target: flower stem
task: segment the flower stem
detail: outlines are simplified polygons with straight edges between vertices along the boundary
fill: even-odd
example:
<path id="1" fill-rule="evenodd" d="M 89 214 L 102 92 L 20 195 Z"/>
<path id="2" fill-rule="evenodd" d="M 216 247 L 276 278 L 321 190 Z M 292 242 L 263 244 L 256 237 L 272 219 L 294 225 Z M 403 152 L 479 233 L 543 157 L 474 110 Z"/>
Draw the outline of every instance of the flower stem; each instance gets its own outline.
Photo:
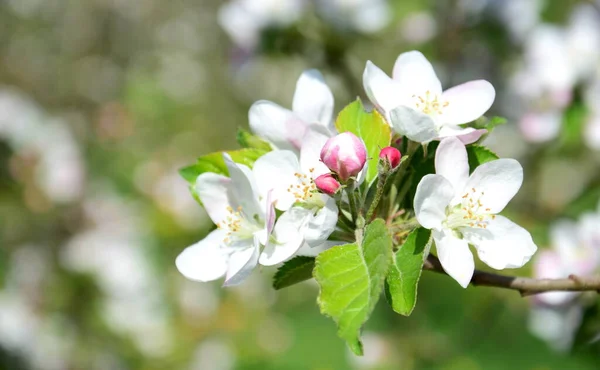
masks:
<path id="1" fill-rule="evenodd" d="M 346 192 L 348 197 L 350 208 L 354 224 L 356 222 L 358 214 L 358 210 L 356 202 L 356 200 L 354 192 L 354 186 L 350 186 L 346 188 Z"/>
<path id="2" fill-rule="evenodd" d="M 378 176 L 378 180 L 376 192 L 375 196 L 370 206 L 366 216 L 366 222 L 370 222 L 375 211 L 383 195 L 386 182 L 388 178 L 388 173 L 383 173 Z"/>

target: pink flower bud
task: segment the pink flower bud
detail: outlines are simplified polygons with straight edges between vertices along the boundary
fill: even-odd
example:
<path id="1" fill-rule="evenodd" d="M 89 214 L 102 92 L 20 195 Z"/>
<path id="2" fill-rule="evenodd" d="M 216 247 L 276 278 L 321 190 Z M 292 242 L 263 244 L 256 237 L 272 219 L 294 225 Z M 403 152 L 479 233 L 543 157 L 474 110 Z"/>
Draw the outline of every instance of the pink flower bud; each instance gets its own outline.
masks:
<path id="1" fill-rule="evenodd" d="M 315 184 L 318 189 L 322 192 L 328 195 L 332 196 L 338 191 L 341 186 L 341 184 L 333 177 L 331 173 L 327 173 L 321 175 L 314 179 Z"/>
<path id="2" fill-rule="evenodd" d="M 393 147 L 387 147 L 383 148 L 380 152 L 379 158 L 387 161 L 390 165 L 390 169 L 395 169 L 400 163 L 401 158 L 401 154 L 399 150 Z"/>
<path id="3" fill-rule="evenodd" d="M 323 163 L 332 171 L 337 174 L 340 180 L 346 181 L 351 177 L 356 177 L 364 166 L 367 158 L 367 151 L 363 141 L 353 134 L 349 132 L 345 132 L 328 139 L 321 151 L 320 156 Z"/>

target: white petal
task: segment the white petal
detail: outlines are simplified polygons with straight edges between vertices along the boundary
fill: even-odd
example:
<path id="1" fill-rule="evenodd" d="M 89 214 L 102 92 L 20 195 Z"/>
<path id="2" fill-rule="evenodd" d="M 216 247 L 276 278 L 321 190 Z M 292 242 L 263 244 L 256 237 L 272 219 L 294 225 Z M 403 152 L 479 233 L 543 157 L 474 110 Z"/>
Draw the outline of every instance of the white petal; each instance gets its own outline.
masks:
<path id="1" fill-rule="evenodd" d="M 473 256 L 466 241 L 457 238 L 452 235 L 450 231 L 446 230 L 434 230 L 433 234 L 439 259 L 445 272 L 454 279 L 464 288 L 468 286 L 472 278 L 474 271 L 474 263 Z"/>
<path id="2" fill-rule="evenodd" d="M 335 201 L 333 198 L 323 195 L 323 198 L 326 198 L 326 202 L 324 207 L 318 210 L 314 217 L 310 217 L 304 232 L 304 239 L 309 246 L 315 246 L 325 241 L 335 229 L 338 218 L 338 209 Z"/>
<path id="3" fill-rule="evenodd" d="M 230 178 L 214 173 L 203 173 L 196 179 L 195 189 L 203 204 L 206 211 L 211 219 L 215 224 L 223 221 L 229 214 L 227 210 L 228 207 L 237 208 L 238 204 L 232 204 L 233 195 L 232 190 L 233 186 Z"/>
<path id="4" fill-rule="evenodd" d="M 240 250 L 235 252 L 230 255 L 226 277 L 223 286 L 230 286 L 237 285 L 244 281 L 251 273 L 256 266 L 257 265 L 260 252 L 260 247 L 259 236 L 255 235 L 254 239 L 248 239 L 248 246 L 245 248 L 240 248 Z"/>
<path id="5" fill-rule="evenodd" d="M 443 125 L 440 129 L 438 134 L 440 138 L 451 137 L 456 137 L 462 142 L 466 145 L 473 143 L 480 139 L 487 131 L 486 129 L 476 129 L 469 127 L 464 127 L 453 125 Z"/>
<path id="6" fill-rule="evenodd" d="M 227 269 L 228 256 L 222 250 L 220 244 L 225 237 L 225 232 L 221 230 L 215 230 L 210 233 L 202 240 L 187 248 L 177 257 L 176 262 L 177 269 L 187 278 L 192 280 L 205 282 L 215 280 L 223 276 Z"/>
<path id="7" fill-rule="evenodd" d="M 402 103 L 401 89 L 397 83 L 396 83 L 378 67 L 374 65 L 371 61 L 367 61 L 363 76 L 363 83 L 365 91 L 371 102 L 379 109 L 385 113 L 387 118 L 389 119 L 389 112 L 398 106 Z"/>
<path id="8" fill-rule="evenodd" d="M 440 116 L 440 120 L 446 124 L 452 124 L 456 125 L 470 122 L 480 117 L 489 110 L 495 98 L 495 91 L 493 86 L 488 82 L 484 80 L 475 80 L 454 87 L 443 92 L 441 99 L 449 104 L 443 108 L 443 112 Z"/>
<path id="9" fill-rule="evenodd" d="M 296 254 L 300 256 L 304 256 L 315 257 L 320 253 L 331 248 L 335 246 L 347 244 L 347 242 L 339 241 L 326 241 L 321 244 L 311 247 L 307 243 L 303 244 Z"/>
<path id="10" fill-rule="evenodd" d="M 304 242 L 302 232 L 302 230 L 306 224 L 307 220 L 311 213 L 309 210 L 299 207 L 293 207 L 281 215 L 277 221 L 274 230 L 273 236 L 276 242 L 270 241 L 265 247 L 260 256 L 259 263 L 266 266 L 272 266 L 287 260 L 295 254 Z"/>
<path id="11" fill-rule="evenodd" d="M 536 256 L 533 268 L 533 274 L 536 279 L 552 279 L 567 278 L 568 274 L 564 269 L 564 265 L 559 255 L 555 251 L 547 250 L 541 250 Z M 551 292 L 549 293 L 539 294 L 535 296 L 535 300 L 551 305 L 561 305 L 573 299 L 578 293 L 570 292 Z"/>
<path id="12" fill-rule="evenodd" d="M 272 199 L 277 209 L 285 211 L 290 208 L 295 201 L 293 194 L 288 191 L 289 186 L 298 183 L 298 178 L 294 175 L 300 172 L 300 168 L 297 157 L 293 152 L 285 150 L 278 150 L 267 153 L 262 156 L 254 163 L 253 170 L 259 192 L 265 195 L 268 191 L 272 191 Z"/>
<path id="13" fill-rule="evenodd" d="M 265 138 L 274 144 L 277 148 L 281 149 L 298 150 L 307 125 L 308 124 L 291 111 L 269 101 L 262 100 L 254 103 L 249 110 L 249 122 L 251 130 L 259 136 Z"/>
<path id="14" fill-rule="evenodd" d="M 323 127 L 319 125 L 312 125 L 307 129 L 302 141 L 302 145 L 300 151 L 300 167 L 305 174 L 312 173 L 313 179 L 323 174 L 330 172 L 326 165 L 320 160 L 320 153 L 327 140 L 331 137 L 331 133 Z"/>
<path id="15" fill-rule="evenodd" d="M 554 248 L 559 254 L 561 258 L 572 261 L 574 255 L 577 254 L 579 247 L 579 231 L 576 223 L 570 220 L 562 219 L 551 225 L 550 230 L 550 237 L 551 243 Z"/>
<path id="16" fill-rule="evenodd" d="M 223 153 L 224 160 L 229 172 L 232 187 L 231 192 L 233 196 L 231 198 L 231 206 L 235 209 L 241 207 L 243 212 L 248 218 L 253 219 L 257 215 L 260 219 L 264 219 L 264 210 L 260 206 L 258 195 L 257 187 L 254 180 L 252 172 L 247 166 L 235 163 L 227 153 Z"/>
<path id="17" fill-rule="evenodd" d="M 440 175 L 428 174 L 422 178 L 417 187 L 413 204 L 417 220 L 424 227 L 430 229 L 440 229 L 442 221 L 446 218 L 446 208 L 454 196 L 455 192 L 451 184 L 447 179 Z"/>
<path id="18" fill-rule="evenodd" d="M 523 180 L 523 170 L 519 162 L 513 159 L 499 159 L 480 165 L 474 170 L 466 184 L 466 189 L 474 188 L 479 192 L 483 193 L 480 199 L 485 208 L 490 208 L 490 213 L 497 213 L 503 210 L 506 205 L 514 196 L 518 192 Z"/>
<path id="19" fill-rule="evenodd" d="M 399 134 L 407 136 L 412 141 L 423 143 L 427 143 L 437 138 L 438 134 L 435 123 L 432 118 L 428 115 L 408 107 L 400 106 L 391 111 L 390 116 L 390 122 L 395 132 Z"/>
<path id="20" fill-rule="evenodd" d="M 395 63 L 393 71 L 393 80 L 406 89 L 407 88 L 418 95 L 426 91 L 429 91 L 434 94 L 438 95 L 442 93 L 441 83 L 438 78 L 430 62 L 425 58 L 423 54 L 418 51 L 411 51 L 400 54 Z"/>
<path id="21" fill-rule="evenodd" d="M 526 140 L 537 143 L 549 141 L 555 138 L 559 135 L 562 124 L 563 111 L 559 109 L 554 109 L 544 112 L 530 112 L 524 115 L 518 123 L 521 131 Z"/>
<path id="22" fill-rule="evenodd" d="M 496 219 L 490 221 L 486 229 L 465 228 L 463 231 L 464 238 L 474 245 L 477 250 L 479 258 L 490 267 L 499 270 L 507 268 L 518 268 L 526 264 L 537 250 L 537 246 L 535 245 L 529 232 L 506 218 L 502 216 L 496 216 Z"/>
<path id="23" fill-rule="evenodd" d="M 464 188 L 469 176 L 469 167 L 467 154 L 465 146 L 458 138 L 450 137 L 441 141 L 435 153 L 435 166 L 436 174 L 440 175 L 447 179 L 452 185 L 456 193 L 455 196 L 459 196 Z"/>
<path id="24" fill-rule="evenodd" d="M 332 118 L 334 106 L 334 99 L 331 91 L 325 83 L 323 76 L 318 70 L 312 69 L 302 73 L 297 83 L 293 101 L 293 111 L 307 123 L 319 123 L 324 127 L 328 128 L 332 127 Z"/>

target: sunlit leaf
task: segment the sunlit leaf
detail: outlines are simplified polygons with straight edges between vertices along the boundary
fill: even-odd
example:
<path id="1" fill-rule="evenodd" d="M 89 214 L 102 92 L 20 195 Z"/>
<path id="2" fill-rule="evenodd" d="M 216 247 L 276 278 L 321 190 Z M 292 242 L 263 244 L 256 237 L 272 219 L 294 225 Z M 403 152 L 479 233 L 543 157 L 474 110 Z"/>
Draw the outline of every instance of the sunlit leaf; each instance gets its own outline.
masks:
<path id="1" fill-rule="evenodd" d="M 492 161 L 498 159 L 498 155 L 493 152 L 487 148 L 483 146 L 477 145 L 471 145 L 467 146 L 467 150 L 469 166 L 471 172 L 478 166 L 484 163 Z"/>

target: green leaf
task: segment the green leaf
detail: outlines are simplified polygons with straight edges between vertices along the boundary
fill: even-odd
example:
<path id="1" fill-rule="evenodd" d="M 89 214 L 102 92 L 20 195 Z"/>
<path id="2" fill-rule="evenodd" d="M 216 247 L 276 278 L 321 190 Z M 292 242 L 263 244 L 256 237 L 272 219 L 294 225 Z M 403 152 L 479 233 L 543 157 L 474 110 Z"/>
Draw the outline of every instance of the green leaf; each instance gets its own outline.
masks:
<path id="1" fill-rule="evenodd" d="M 251 148 L 263 150 L 267 151 L 271 151 L 272 147 L 269 143 L 254 135 L 249 132 L 245 129 L 239 128 L 237 132 L 236 138 L 240 146 L 244 148 Z"/>
<path id="2" fill-rule="evenodd" d="M 394 311 L 402 315 L 409 316 L 412 312 L 415 306 L 417 298 L 417 287 L 421 274 L 424 261 L 428 250 L 431 231 L 423 228 L 418 228 L 411 232 L 405 242 L 395 254 L 386 279 L 386 296 Z"/>
<path id="3" fill-rule="evenodd" d="M 223 158 L 222 152 L 216 152 L 205 155 L 199 158 L 195 164 L 183 168 L 179 170 L 180 175 L 187 181 L 193 185 L 199 175 L 206 172 L 211 172 L 223 175 L 228 176 L 228 171 Z M 233 161 L 237 163 L 252 167 L 254 163 L 260 156 L 264 155 L 267 151 L 260 149 L 247 148 L 233 151 L 226 151 L 231 156 Z"/>
<path id="4" fill-rule="evenodd" d="M 503 117 L 498 116 L 494 116 L 490 118 L 483 116 L 482 116 L 474 122 L 474 127 L 478 129 L 484 129 L 488 130 L 488 134 L 492 132 L 495 127 L 502 125 L 507 123 L 507 119 Z"/>
<path id="5" fill-rule="evenodd" d="M 392 248 L 392 239 L 383 220 L 377 219 L 367 226 L 362 244 L 353 243 L 334 247 L 318 255 L 313 273 L 321 289 L 317 301 L 323 314 L 332 317 L 338 326 L 338 336 L 345 340 L 353 352 L 358 355 L 362 355 L 363 351 L 359 337 L 361 327 L 367 320 L 379 299 L 391 260 Z"/>
<path id="6" fill-rule="evenodd" d="M 467 150 L 469 166 L 471 172 L 478 166 L 484 163 L 499 159 L 498 155 L 493 152 L 487 148 L 483 146 L 477 145 L 471 145 L 467 146 Z"/>
<path id="7" fill-rule="evenodd" d="M 366 112 L 359 98 L 356 101 L 346 106 L 339 114 L 336 120 L 335 125 L 339 132 L 351 132 L 363 140 L 367 149 L 368 157 L 368 170 L 366 178 L 368 183 L 377 177 L 377 167 L 380 149 L 390 145 L 391 139 L 391 130 L 382 115 L 375 110 L 371 112 Z"/>
<path id="8" fill-rule="evenodd" d="M 298 256 L 284 263 L 277 271 L 273 279 L 273 287 L 277 290 L 293 285 L 312 278 L 312 272 L 315 265 L 315 257 Z"/>

